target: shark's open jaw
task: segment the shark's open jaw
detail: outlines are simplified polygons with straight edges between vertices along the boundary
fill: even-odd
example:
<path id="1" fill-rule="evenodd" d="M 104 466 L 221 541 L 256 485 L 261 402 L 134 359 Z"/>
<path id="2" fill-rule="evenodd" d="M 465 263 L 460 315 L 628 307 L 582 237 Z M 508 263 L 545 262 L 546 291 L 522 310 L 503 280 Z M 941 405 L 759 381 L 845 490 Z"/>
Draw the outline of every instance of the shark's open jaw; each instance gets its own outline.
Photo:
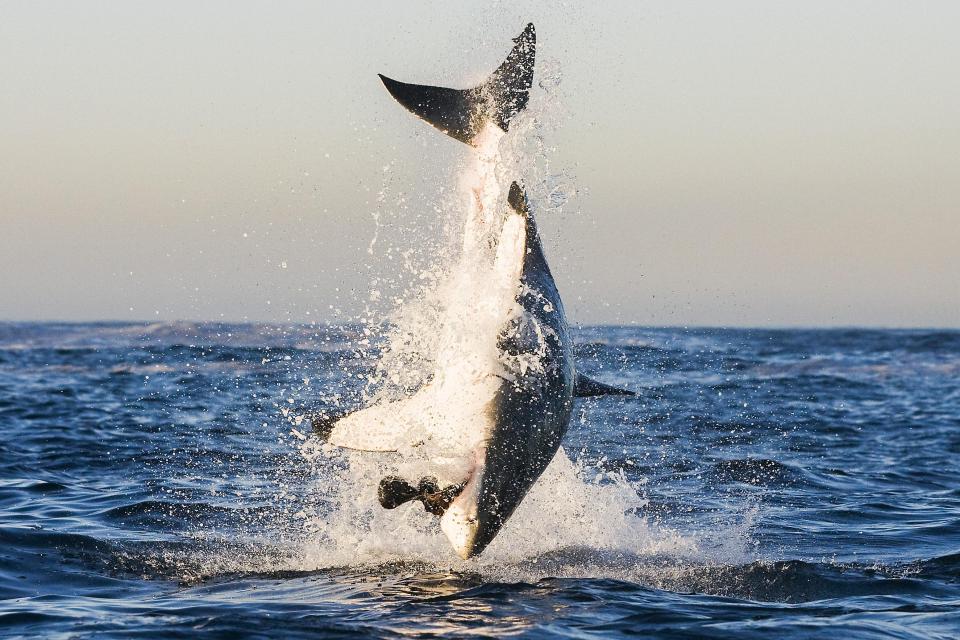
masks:
<path id="1" fill-rule="evenodd" d="M 455 550 L 462 558 L 467 559 L 476 553 L 475 543 L 478 537 L 479 522 L 478 503 L 478 494 L 484 470 L 486 447 L 474 451 L 474 466 L 459 496 L 454 500 L 441 519 L 441 529 Z"/>
<path id="2" fill-rule="evenodd" d="M 575 388 L 611 389 L 576 375 L 563 305 L 544 255 L 526 194 L 516 181 L 501 186 L 500 143 L 515 116 L 527 106 L 535 55 L 535 32 L 531 23 L 517 38 L 505 62 L 479 87 L 463 90 L 408 84 L 381 77 L 389 92 L 406 108 L 436 128 L 476 149 L 475 160 L 460 180 L 470 199 L 458 268 L 454 271 L 431 380 L 412 396 L 393 402 L 378 403 L 333 423 L 322 421 L 323 432 L 332 444 L 353 449 L 409 454 L 434 461 L 438 470 L 414 483 L 408 478 L 384 477 L 378 496 L 385 509 L 419 500 L 427 510 L 441 516 L 440 526 L 457 553 L 465 559 L 484 551 L 555 455 L 568 426 Z"/>

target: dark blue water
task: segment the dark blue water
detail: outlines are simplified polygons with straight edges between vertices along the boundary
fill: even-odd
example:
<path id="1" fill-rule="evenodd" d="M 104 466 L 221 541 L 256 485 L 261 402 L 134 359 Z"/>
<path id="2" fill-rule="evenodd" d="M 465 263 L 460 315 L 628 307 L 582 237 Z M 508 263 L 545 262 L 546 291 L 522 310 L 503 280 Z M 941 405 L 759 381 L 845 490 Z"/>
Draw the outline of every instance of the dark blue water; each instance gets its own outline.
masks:
<path id="1" fill-rule="evenodd" d="M 315 448 L 297 414 L 357 402 L 372 359 L 353 350 L 360 333 L 353 328 L 234 325 L 1 324 L 0 346 L 0 634 L 7 636 L 122 637 L 554 636 L 587 637 L 955 638 L 960 636 L 960 331 L 584 329 L 578 332 L 580 365 L 591 375 L 639 390 L 638 397 L 582 400 L 564 445 L 578 467 L 577 482 L 550 477 L 478 562 L 456 560 L 425 513 L 376 511 L 362 486 L 352 487 L 345 458 Z"/>

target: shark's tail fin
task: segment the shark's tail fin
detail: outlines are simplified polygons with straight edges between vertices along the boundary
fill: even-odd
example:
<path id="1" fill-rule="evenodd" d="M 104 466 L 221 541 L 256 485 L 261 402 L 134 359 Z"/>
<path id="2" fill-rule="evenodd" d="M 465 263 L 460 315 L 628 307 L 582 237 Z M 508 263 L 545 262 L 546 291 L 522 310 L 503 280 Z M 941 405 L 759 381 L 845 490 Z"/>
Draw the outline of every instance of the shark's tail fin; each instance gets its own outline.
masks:
<path id="1" fill-rule="evenodd" d="M 536 35 L 532 22 L 514 40 L 515 44 L 507 58 L 485 82 L 475 88 L 462 90 L 404 83 L 380 75 L 381 80 L 394 98 L 407 109 L 441 131 L 461 141 L 471 145 L 486 123 L 493 122 L 506 132 L 512 118 L 526 107 L 534 71 Z"/>

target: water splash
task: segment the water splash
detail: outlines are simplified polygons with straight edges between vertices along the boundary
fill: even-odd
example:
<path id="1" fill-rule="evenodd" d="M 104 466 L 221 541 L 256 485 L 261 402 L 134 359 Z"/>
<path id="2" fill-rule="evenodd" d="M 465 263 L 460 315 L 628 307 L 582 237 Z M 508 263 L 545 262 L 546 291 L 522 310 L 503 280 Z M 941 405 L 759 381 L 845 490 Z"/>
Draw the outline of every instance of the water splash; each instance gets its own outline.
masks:
<path id="1" fill-rule="evenodd" d="M 627 578 L 641 572 L 649 578 L 651 562 L 668 571 L 678 571 L 680 567 L 738 564 L 754 559 L 747 553 L 752 515 L 703 534 L 684 533 L 644 516 L 645 501 L 641 487 L 628 481 L 621 472 L 605 472 L 571 461 L 566 451 L 561 450 L 491 545 L 480 557 L 466 562 L 456 557 L 437 525 L 437 519 L 415 502 L 388 512 L 377 504 L 376 487 L 380 477 L 404 470 L 403 462 L 366 454 L 344 453 L 309 441 L 302 446 L 302 453 L 322 470 L 314 488 L 325 507 L 308 519 L 305 526 L 313 532 L 303 542 L 300 568 L 313 570 L 400 562 L 417 564 L 441 571 L 477 572 L 495 579 L 532 581 L 546 576 Z"/>
<path id="2" fill-rule="evenodd" d="M 390 511 L 380 508 L 376 493 L 380 479 L 388 475 L 415 478 L 432 475 L 455 481 L 463 476 L 463 458 L 469 452 L 473 407 L 485 403 L 484 375 L 509 375 L 509 368 L 535 367 L 540 363 L 508 361 L 495 346 L 505 318 L 521 312 L 516 300 L 516 277 L 508 282 L 496 271 L 506 250 L 504 228 L 509 212 L 505 196 L 514 180 L 524 184 L 537 216 L 558 215 L 576 192 L 571 172 L 556 169 L 548 139 L 565 117 L 556 92 L 562 79 L 558 65 L 548 63 L 542 66 L 539 85 L 527 108 L 513 120 L 507 134 L 491 124 L 476 139 L 476 149 L 459 160 L 453 181 L 457 189 L 438 188 L 434 201 L 420 208 L 443 221 L 443 239 L 436 244 L 416 242 L 390 244 L 379 236 L 370 245 L 370 253 L 395 263 L 408 282 L 393 298 L 393 307 L 381 318 L 369 310 L 359 321 L 364 336 L 356 347 L 362 359 L 375 358 L 377 363 L 366 373 L 364 401 L 391 411 L 389 402 L 409 397 L 426 386 L 456 388 L 458 393 L 437 392 L 444 409 L 429 418 L 449 451 L 433 449 L 428 456 L 400 446 L 397 454 L 367 454 L 342 451 L 305 436 L 299 451 L 315 470 L 315 511 L 305 518 L 302 567 L 321 568 L 390 562 L 432 563 L 457 570 L 509 575 L 625 571 L 640 558 L 667 557 L 725 562 L 744 559 L 749 525 L 733 524 L 721 540 L 683 533 L 643 516 L 645 501 L 624 476 L 574 463 L 562 448 L 481 559 L 466 562 L 456 559 L 436 520 L 416 503 Z M 401 210 L 377 210 L 378 229 L 385 220 L 409 214 L 413 206 L 405 198 Z M 383 279 L 373 281 L 371 299 L 380 299 Z M 389 203 L 385 186 L 378 203 Z M 447 471 L 437 458 L 449 457 Z M 410 417 L 394 416 L 394 422 L 402 423 Z"/>

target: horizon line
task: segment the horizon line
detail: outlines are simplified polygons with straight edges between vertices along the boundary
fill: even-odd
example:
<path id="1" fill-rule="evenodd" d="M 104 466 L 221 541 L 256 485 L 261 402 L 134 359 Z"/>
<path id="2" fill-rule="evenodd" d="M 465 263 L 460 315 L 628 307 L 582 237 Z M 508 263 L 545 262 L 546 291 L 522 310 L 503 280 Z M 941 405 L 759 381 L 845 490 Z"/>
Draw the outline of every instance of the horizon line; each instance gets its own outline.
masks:
<path id="1" fill-rule="evenodd" d="M 767 331 L 799 331 L 803 330 L 840 331 L 847 330 L 870 331 L 935 331 L 960 332 L 960 326 L 910 325 L 826 324 L 772 324 L 768 325 L 752 324 L 701 324 L 697 323 L 677 324 L 641 324 L 637 322 L 623 323 L 611 323 L 607 322 L 589 323 L 569 322 L 570 327 L 578 329 L 610 328 L 660 329 L 679 330 L 744 330 Z M 346 326 L 363 323 L 357 320 L 337 322 L 328 320 L 314 321 L 238 320 L 219 319 L 215 320 L 182 319 L 168 320 L 116 319 L 75 320 L 63 319 L 14 319 L 0 318 L 0 325 L 141 325 L 145 326 L 156 325 L 194 324 L 201 325 L 241 325 L 282 326 Z"/>

